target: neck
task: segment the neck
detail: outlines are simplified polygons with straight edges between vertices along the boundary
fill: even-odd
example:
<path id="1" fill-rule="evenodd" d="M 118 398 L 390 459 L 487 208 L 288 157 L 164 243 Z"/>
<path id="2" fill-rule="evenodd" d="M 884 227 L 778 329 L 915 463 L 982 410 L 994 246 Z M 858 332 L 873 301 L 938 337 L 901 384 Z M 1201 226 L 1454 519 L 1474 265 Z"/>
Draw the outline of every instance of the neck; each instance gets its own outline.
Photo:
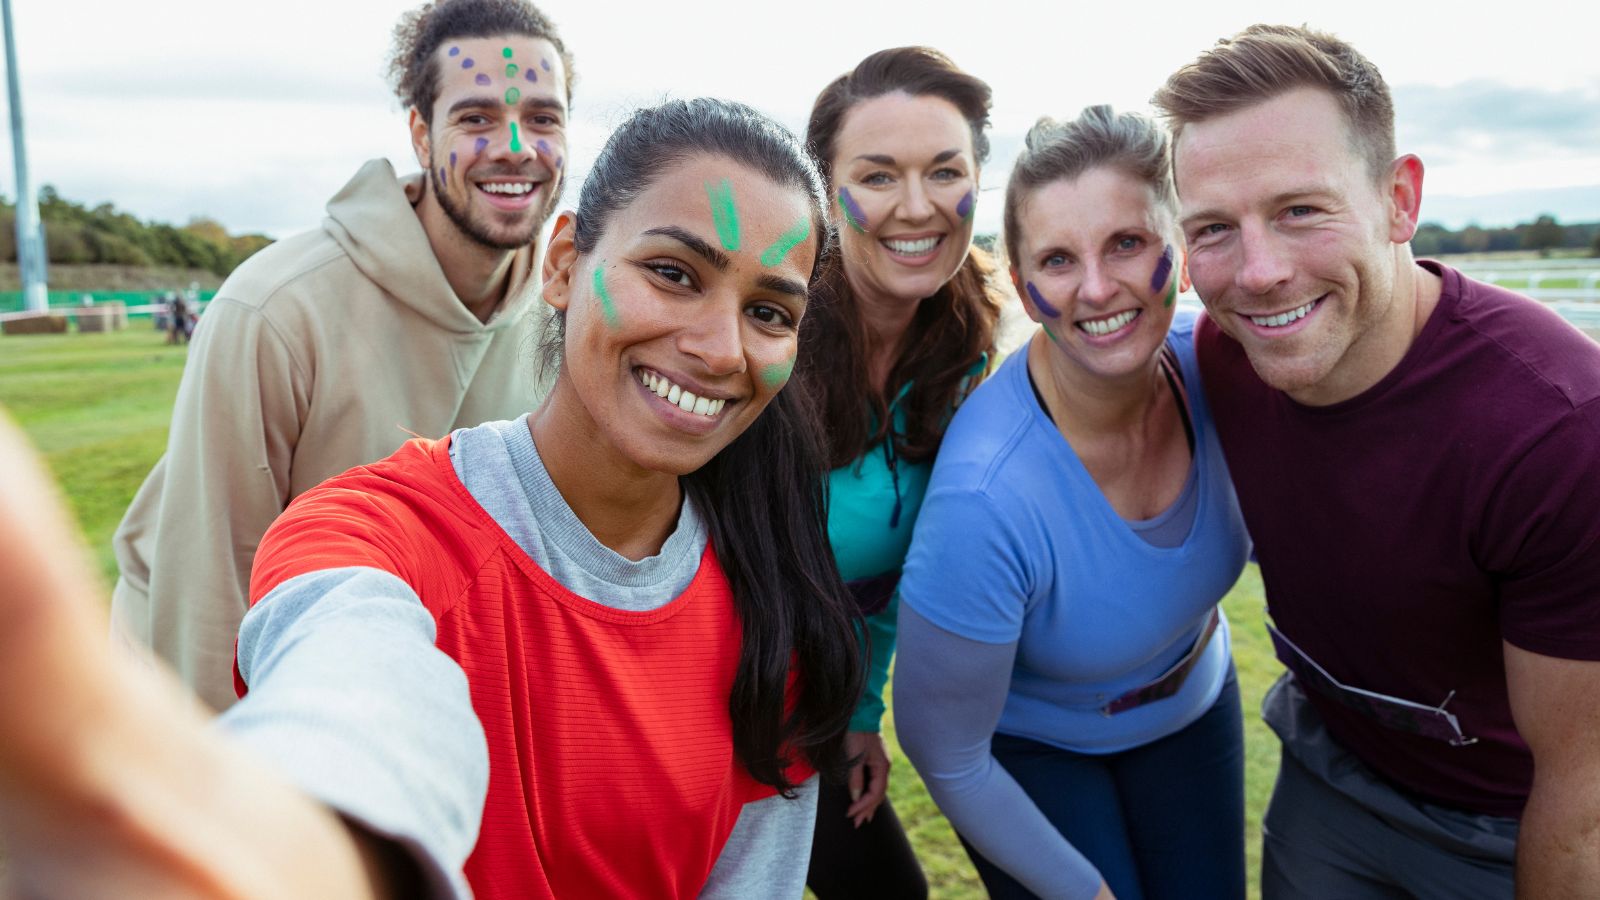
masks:
<path id="1" fill-rule="evenodd" d="M 1091 439 L 1111 435 L 1134 433 L 1143 429 L 1164 390 L 1156 356 L 1147 365 L 1125 376 L 1109 378 L 1089 373 L 1071 361 L 1041 330 L 1035 334 L 1028 347 L 1028 367 L 1060 429 L 1076 445 L 1075 438 Z"/>
<path id="2" fill-rule="evenodd" d="M 529 428 L 543 464 L 564 500 L 600 543 L 628 559 L 635 561 L 657 554 L 676 526 L 682 494 L 677 476 L 641 468 L 622 456 L 606 439 L 574 391 L 564 368 L 546 402 L 529 419 Z"/>
<path id="3" fill-rule="evenodd" d="M 424 196 L 414 207 L 434 255 L 438 261 L 448 283 L 463 306 L 481 322 L 487 322 L 505 299 L 515 252 L 487 246 L 465 235 L 439 204 L 430 183 L 424 189 Z"/>
<path id="4" fill-rule="evenodd" d="M 847 280 L 865 325 L 868 347 L 868 374 L 874 387 L 883 391 L 889 374 L 902 351 L 904 340 L 922 300 L 907 301 L 901 298 L 884 296 L 862 288 L 849 279 L 847 273 Z"/>

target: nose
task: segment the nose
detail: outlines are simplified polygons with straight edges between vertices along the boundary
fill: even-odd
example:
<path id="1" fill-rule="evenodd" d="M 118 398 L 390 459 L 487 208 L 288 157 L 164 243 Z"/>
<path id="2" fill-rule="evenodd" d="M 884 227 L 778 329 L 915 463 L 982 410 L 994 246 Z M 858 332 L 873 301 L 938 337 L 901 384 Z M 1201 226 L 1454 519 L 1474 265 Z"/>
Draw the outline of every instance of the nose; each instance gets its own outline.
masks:
<path id="1" fill-rule="evenodd" d="M 1240 252 L 1242 256 L 1235 280 L 1240 289 L 1249 293 L 1259 295 L 1268 293 L 1278 286 L 1290 280 L 1293 271 L 1289 261 L 1276 239 L 1265 228 L 1253 228 L 1245 224 L 1240 230 Z"/>
<path id="2" fill-rule="evenodd" d="M 910 178 L 905 181 L 899 208 L 899 213 L 902 219 L 914 222 L 927 220 L 932 217 L 935 211 L 934 206 L 924 186 L 919 178 Z"/>
<path id="3" fill-rule="evenodd" d="M 701 304 L 703 308 L 690 316 L 678 340 L 679 350 L 699 360 L 709 375 L 720 376 L 732 375 L 744 371 L 745 363 L 742 335 L 743 314 L 739 304 L 723 304 L 708 300 Z"/>
<path id="4" fill-rule="evenodd" d="M 1104 305 L 1114 298 L 1118 290 L 1118 285 L 1105 263 L 1095 259 L 1091 259 L 1085 263 L 1083 280 L 1079 288 L 1079 297 L 1094 306 Z"/>

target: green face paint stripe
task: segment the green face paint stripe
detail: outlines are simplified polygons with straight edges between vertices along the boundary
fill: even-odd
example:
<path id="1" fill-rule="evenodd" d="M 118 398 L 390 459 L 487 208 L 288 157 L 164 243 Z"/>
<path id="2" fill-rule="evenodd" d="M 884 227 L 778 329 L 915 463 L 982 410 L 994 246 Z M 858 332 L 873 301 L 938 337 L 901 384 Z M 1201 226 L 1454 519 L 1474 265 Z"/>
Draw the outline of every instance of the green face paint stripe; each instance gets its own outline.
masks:
<path id="1" fill-rule="evenodd" d="M 621 327 L 620 316 L 606 286 L 604 279 L 604 271 L 605 261 L 601 260 L 594 271 L 593 284 L 595 292 L 600 298 L 603 316 L 608 327 L 615 329 Z"/>
<path id="2" fill-rule="evenodd" d="M 707 183 L 706 188 L 710 202 L 713 219 L 722 246 L 729 251 L 737 251 L 741 246 L 739 217 L 734 199 L 733 188 L 729 179 L 724 179 L 718 184 Z"/>
<path id="3" fill-rule="evenodd" d="M 514 153 L 521 153 L 524 148 L 520 138 L 519 128 L 517 122 L 511 122 L 510 127 L 512 138 L 509 149 Z"/>
<path id="4" fill-rule="evenodd" d="M 1169 308 L 1173 306 L 1178 295 L 1178 278 L 1174 275 L 1171 280 L 1169 291 L 1164 303 L 1164 306 Z"/>
<path id="5" fill-rule="evenodd" d="M 1043 329 L 1047 336 L 1053 341 L 1058 341 L 1058 339 L 1047 323 L 1041 323 Z"/>
<path id="6" fill-rule="evenodd" d="M 809 217 L 802 217 L 797 223 L 784 233 L 770 246 L 763 253 L 760 259 L 762 265 L 769 267 L 777 266 L 797 244 L 805 240 L 810 235 L 811 225 Z"/>
<path id="7" fill-rule="evenodd" d="M 793 371 L 796 360 L 792 356 L 787 362 L 773 364 L 763 367 L 761 371 L 761 377 L 765 385 L 770 388 L 779 388 L 788 381 Z"/>

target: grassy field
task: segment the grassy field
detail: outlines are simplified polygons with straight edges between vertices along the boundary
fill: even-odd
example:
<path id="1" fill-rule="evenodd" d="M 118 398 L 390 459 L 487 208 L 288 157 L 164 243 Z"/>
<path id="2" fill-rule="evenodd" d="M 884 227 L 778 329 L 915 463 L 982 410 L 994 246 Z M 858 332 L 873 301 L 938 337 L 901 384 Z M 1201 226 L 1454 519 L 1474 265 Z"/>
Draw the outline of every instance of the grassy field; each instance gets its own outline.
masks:
<path id="1" fill-rule="evenodd" d="M 88 542 L 97 552 L 108 585 L 116 572 L 109 545 L 111 534 L 146 473 L 164 449 L 169 416 L 186 350 L 163 344 L 163 336 L 142 328 L 117 333 L 0 338 L 0 407 L 7 408 L 43 453 L 59 481 Z M 1252 898 L 1259 853 L 1259 818 L 1276 772 L 1278 745 L 1258 717 L 1260 698 L 1280 670 L 1261 626 L 1263 595 L 1253 566 L 1224 602 L 1233 627 L 1235 654 L 1245 704 L 1247 827 Z M 892 718 L 887 722 L 895 761 L 891 776 L 891 795 L 928 873 L 935 898 L 976 898 L 985 896 L 962 849 L 893 740 Z"/>

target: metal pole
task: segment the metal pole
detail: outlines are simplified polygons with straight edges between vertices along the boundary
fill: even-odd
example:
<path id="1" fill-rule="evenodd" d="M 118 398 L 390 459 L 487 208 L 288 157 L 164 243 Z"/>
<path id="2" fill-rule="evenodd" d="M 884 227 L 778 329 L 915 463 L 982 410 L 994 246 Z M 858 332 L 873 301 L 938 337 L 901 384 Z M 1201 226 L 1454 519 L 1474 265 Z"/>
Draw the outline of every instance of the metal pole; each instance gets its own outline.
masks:
<path id="1" fill-rule="evenodd" d="M 17 190 L 15 216 L 17 251 L 26 310 L 45 311 L 48 306 L 46 279 L 47 260 L 36 196 L 29 178 L 24 136 L 19 77 L 10 5 L 10 0 L 0 0 L 0 9 L 3 13 L 5 49 L 8 74 L 11 128 Z"/>

